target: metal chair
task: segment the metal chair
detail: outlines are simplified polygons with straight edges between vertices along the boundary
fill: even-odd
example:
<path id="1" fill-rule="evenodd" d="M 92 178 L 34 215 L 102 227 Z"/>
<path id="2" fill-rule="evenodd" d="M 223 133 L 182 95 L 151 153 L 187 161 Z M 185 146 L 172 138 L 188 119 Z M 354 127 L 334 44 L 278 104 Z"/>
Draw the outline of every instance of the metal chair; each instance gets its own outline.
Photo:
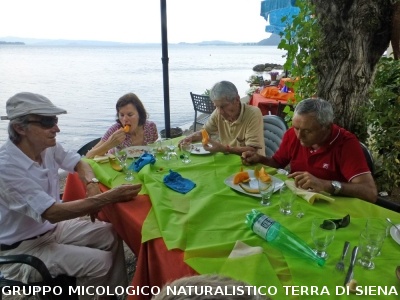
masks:
<path id="1" fill-rule="evenodd" d="M 101 139 L 102 138 L 97 138 L 89 142 L 80 148 L 77 152 L 78 153 L 82 156 L 86 155 L 88 151 L 90 151 Z"/>
<path id="2" fill-rule="evenodd" d="M 43 300 L 73 300 L 78 299 L 78 295 L 73 294 L 69 295 L 69 286 L 76 286 L 76 278 L 63 275 L 57 276 L 56 278 L 52 278 L 49 271 L 44 263 L 38 258 L 34 256 L 25 254 L 21 254 L 19 255 L 12 255 L 0 256 L 0 265 L 17 263 L 20 264 L 26 264 L 31 266 L 41 275 L 42 279 L 41 281 L 32 283 L 24 283 L 19 281 L 8 279 L 0 275 L 0 300 L 2 299 L 3 293 L 7 293 L 7 291 L 12 291 L 12 287 L 18 287 L 21 289 L 24 287 L 31 287 L 35 286 L 42 287 L 50 287 L 52 291 L 52 287 L 59 286 L 63 289 L 61 295 L 56 295 L 51 292 L 43 294 L 37 292 L 36 296 Z M 55 291 L 59 292 L 59 288 Z"/>
<path id="3" fill-rule="evenodd" d="M 215 107 L 209 96 L 205 95 L 193 94 L 195 93 L 190 92 L 191 97 L 193 105 L 195 112 L 193 127 L 193 131 L 196 131 L 196 126 L 197 124 L 204 125 L 211 114 L 214 111 Z M 197 116 L 198 112 L 202 113 L 202 115 L 198 118 Z"/>
<path id="4" fill-rule="evenodd" d="M 274 115 L 263 115 L 264 129 L 264 136 L 265 150 L 266 156 L 271 157 L 278 149 L 281 143 L 284 134 L 288 128 L 287 125 L 281 117 Z"/>

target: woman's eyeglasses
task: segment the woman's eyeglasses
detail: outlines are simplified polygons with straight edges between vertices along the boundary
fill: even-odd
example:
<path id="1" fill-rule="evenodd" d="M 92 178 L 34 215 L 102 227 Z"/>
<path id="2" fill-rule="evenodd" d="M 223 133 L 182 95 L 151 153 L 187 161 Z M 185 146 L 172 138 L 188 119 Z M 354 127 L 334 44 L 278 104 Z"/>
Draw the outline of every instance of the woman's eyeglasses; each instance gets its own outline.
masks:
<path id="1" fill-rule="evenodd" d="M 43 117 L 39 120 L 32 120 L 25 122 L 28 123 L 37 123 L 43 128 L 49 129 L 53 127 L 58 124 L 58 118 L 56 117 Z"/>

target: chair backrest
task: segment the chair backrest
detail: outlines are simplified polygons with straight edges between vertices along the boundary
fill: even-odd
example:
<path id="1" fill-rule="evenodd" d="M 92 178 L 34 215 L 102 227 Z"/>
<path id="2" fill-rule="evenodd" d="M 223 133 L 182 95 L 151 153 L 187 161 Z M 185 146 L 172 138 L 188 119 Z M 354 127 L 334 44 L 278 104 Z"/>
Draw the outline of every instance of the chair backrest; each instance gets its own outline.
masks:
<path id="1" fill-rule="evenodd" d="M 53 292 L 42 294 L 40 291 L 38 297 L 43 300 L 52 300 L 56 299 L 61 300 L 78 300 L 78 294 L 69 294 L 69 287 L 76 287 L 76 278 L 64 275 L 60 275 L 54 278 L 52 278 L 48 269 L 41 259 L 31 255 L 23 254 L 16 255 L 6 255 L 0 256 L 0 265 L 13 264 L 21 265 L 22 264 L 29 265 L 35 269 L 41 276 L 42 280 L 38 282 L 26 283 L 16 280 L 8 279 L 0 275 L 0 299 L 2 299 L 3 291 L 3 287 L 10 287 L 10 289 L 17 286 L 20 290 L 23 288 L 29 291 L 34 289 L 34 287 L 41 287 L 45 286 L 50 287 L 50 290 L 53 291 L 53 287 L 58 286 L 62 287 L 62 293 L 55 295 Z"/>
<path id="2" fill-rule="evenodd" d="M 278 149 L 281 143 L 284 134 L 288 129 L 287 125 L 281 117 L 274 115 L 263 115 L 264 129 L 264 139 L 266 156 L 271 157 Z"/>
<path id="3" fill-rule="evenodd" d="M 360 143 L 360 144 L 367 162 L 369 169 L 374 177 L 375 171 L 374 161 L 371 153 L 366 145 L 361 142 Z"/>
<path id="4" fill-rule="evenodd" d="M 190 93 L 194 109 L 196 111 L 207 114 L 211 114 L 214 111 L 215 107 L 209 96 L 205 95 L 195 94 L 191 92 Z"/>
<path id="5" fill-rule="evenodd" d="M 82 156 L 86 155 L 88 151 L 92 149 L 101 139 L 102 138 L 97 138 L 89 142 L 80 148 L 80 149 L 76 152 Z"/>

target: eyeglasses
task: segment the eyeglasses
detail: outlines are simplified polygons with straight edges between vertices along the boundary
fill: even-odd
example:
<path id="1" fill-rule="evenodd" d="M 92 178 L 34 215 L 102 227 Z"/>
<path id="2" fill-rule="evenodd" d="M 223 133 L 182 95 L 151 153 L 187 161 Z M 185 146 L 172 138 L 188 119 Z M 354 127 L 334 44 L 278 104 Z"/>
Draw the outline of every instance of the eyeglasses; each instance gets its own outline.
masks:
<path id="1" fill-rule="evenodd" d="M 36 123 L 40 124 L 40 126 L 44 128 L 49 129 L 53 127 L 58 124 L 58 118 L 56 117 L 43 117 L 39 120 L 36 120 L 26 121 L 26 123 Z"/>

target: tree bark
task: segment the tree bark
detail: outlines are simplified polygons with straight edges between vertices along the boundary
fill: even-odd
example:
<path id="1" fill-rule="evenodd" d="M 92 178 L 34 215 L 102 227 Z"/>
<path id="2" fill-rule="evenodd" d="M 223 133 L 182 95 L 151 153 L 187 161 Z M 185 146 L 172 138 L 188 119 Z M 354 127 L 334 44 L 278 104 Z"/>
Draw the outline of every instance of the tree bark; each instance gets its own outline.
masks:
<path id="1" fill-rule="evenodd" d="M 335 123 L 355 133 L 359 133 L 359 129 L 366 126 L 359 127 L 362 115 L 360 108 L 366 104 L 368 89 L 373 80 L 375 67 L 390 42 L 392 5 L 389 0 L 310 0 L 315 6 L 316 16 L 321 29 L 321 44 L 318 50 L 319 55 L 316 67 L 318 82 L 317 90 L 318 96 L 332 103 L 335 115 Z"/>

